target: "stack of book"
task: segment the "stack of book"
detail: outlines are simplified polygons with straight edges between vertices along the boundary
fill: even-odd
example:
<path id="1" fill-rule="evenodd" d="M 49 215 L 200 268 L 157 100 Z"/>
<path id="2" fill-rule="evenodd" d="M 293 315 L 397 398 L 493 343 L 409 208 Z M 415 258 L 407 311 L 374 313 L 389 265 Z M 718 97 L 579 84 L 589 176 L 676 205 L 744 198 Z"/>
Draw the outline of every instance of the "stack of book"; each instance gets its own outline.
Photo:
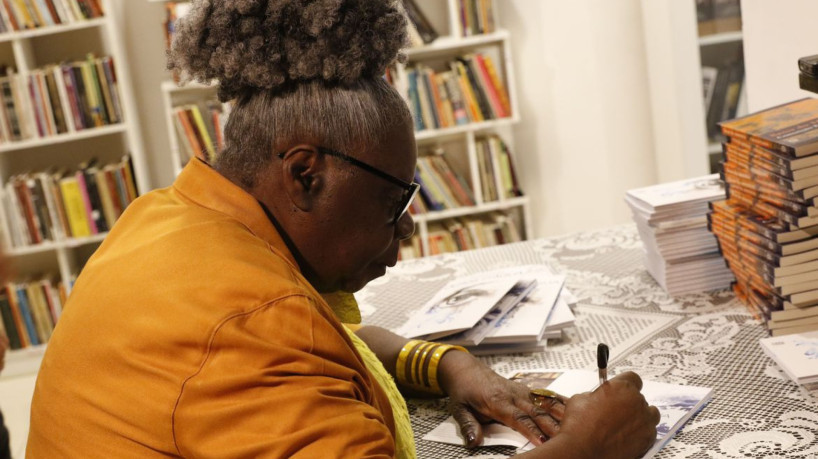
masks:
<path id="1" fill-rule="evenodd" d="M 539 265 L 529 265 L 480 273 L 460 278 L 451 282 L 445 286 L 396 332 L 406 337 L 432 340 L 465 346 L 472 352 L 478 354 L 493 354 L 536 351 L 544 348 L 548 337 L 560 337 L 562 329 L 574 323 L 567 303 L 572 298 L 563 288 L 564 276 L 554 275 L 548 267 Z M 557 308 L 568 310 L 569 318 L 564 311 L 556 311 Z"/>
<path id="2" fill-rule="evenodd" d="M 189 104 L 175 108 L 174 124 L 178 141 L 182 151 L 186 153 L 186 159 L 197 157 L 211 164 L 215 158 L 216 153 L 224 147 L 224 129 L 232 107 L 230 103 L 221 103 L 215 100 L 208 100 L 197 104 Z"/>
<path id="3" fill-rule="evenodd" d="M 436 149 L 433 154 L 422 155 L 418 157 L 415 175 L 415 181 L 421 185 L 420 192 L 420 199 L 414 200 L 410 210 L 415 214 L 438 210 L 451 209 L 464 206 L 472 206 L 476 203 L 472 190 L 468 182 L 460 172 L 449 163 L 442 149 Z"/>
<path id="4" fill-rule="evenodd" d="M 0 33 L 18 31 L 78 22 L 103 16 L 104 12 L 99 0 L 16 0 L 0 2 Z"/>
<path id="5" fill-rule="evenodd" d="M 720 124 L 722 131 L 729 141 L 724 144 L 723 177 L 727 184 L 727 200 L 714 202 L 709 216 L 711 229 L 718 239 L 720 248 L 737 280 L 734 288 L 737 294 L 766 325 L 773 336 L 818 330 L 818 205 L 818 99 L 802 99 Z"/>
<path id="6" fill-rule="evenodd" d="M 0 142 L 7 142 L 44 137 L 122 122 L 122 111 L 114 63 L 111 57 L 97 58 L 90 54 L 85 60 L 48 66 L 32 71 L 25 75 L 12 73 L 0 78 Z"/>
<path id="7" fill-rule="evenodd" d="M 50 241 L 89 236 L 108 231 L 127 206 L 138 196 L 130 159 L 127 155 L 121 161 L 108 164 L 99 164 L 95 159 L 79 165 L 76 169 L 53 169 L 41 172 L 20 174 L 11 177 L 2 193 L 2 204 L 0 208 L 0 219 L 4 224 L 2 239 L 5 248 L 19 248 Z"/>
<path id="8" fill-rule="evenodd" d="M 407 68 L 404 72 L 390 72 L 389 77 L 398 91 L 405 96 L 409 104 L 417 131 L 451 127 L 471 123 L 502 118 L 511 117 L 512 113 L 508 94 L 505 84 L 500 77 L 499 70 L 491 56 L 477 52 L 462 56 L 448 63 L 447 70 L 438 72 L 422 64 Z"/>
<path id="9" fill-rule="evenodd" d="M 11 349 L 17 349 L 44 344 L 49 338 L 60 315 L 65 301 L 66 290 L 62 282 L 57 283 L 48 276 L 39 280 L 21 283 L 9 284 L 0 289 L 0 332 L 4 332 L 9 339 Z"/>
<path id="10" fill-rule="evenodd" d="M 717 174 L 631 190 L 626 193 L 626 201 L 630 207 L 645 249 L 646 267 L 655 280 L 672 296 L 700 292 L 728 287 L 733 280 L 733 276 L 718 250 L 717 241 L 707 228 L 708 202 L 724 198 L 725 192 L 723 185 Z"/>
<path id="11" fill-rule="evenodd" d="M 797 384 L 802 385 L 818 383 L 818 359 L 816 355 L 818 351 L 818 331 L 812 332 L 792 334 L 784 336 L 760 339 L 760 344 L 765 353 L 776 362 L 790 379 Z"/>

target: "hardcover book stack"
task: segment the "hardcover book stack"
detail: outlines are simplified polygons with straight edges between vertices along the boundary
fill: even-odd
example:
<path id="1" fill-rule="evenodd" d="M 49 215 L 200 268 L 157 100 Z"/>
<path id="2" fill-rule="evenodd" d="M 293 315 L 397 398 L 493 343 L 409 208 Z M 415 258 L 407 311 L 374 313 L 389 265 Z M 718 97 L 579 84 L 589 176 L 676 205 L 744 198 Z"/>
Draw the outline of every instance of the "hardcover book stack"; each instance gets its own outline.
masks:
<path id="1" fill-rule="evenodd" d="M 0 143 L 45 137 L 123 122 L 123 118 L 116 74 L 112 58 L 88 55 L 86 60 L 47 66 L 24 75 L 12 73 L 0 78 Z"/>
<path id="2" fill-rule="evenodd" d="M 387 76 L 398 91 L 406 97 L 412 113 L 417 131 L 450 127 L 512 116 L 508 93 L 505 84 L 500 77 L 499 70 L 491 56 L 479 52 L 465 55 L 450 62 L 446 71 L 436 71 L 422 64 L 408 68 L 403 72 L 390 72 Z"/>
<path id="3" fill-rule="evenodd" d="M 0 4 L 0 33 L 24 30 L 73 23 L 84 20 L 102 17 L 104 12 L 100 3 L 96 0 L 3 0 Z"/>
<path id="4" fill-rule="evenodd" d="M 479 273 L 459 278 L 447 284 L 396 332 L 402 336 L 432 340 L 465 346 L 474 354 L 495 354 L 538 351 L 547 345 L 547 338 L 559 338 L 564 328 L 573 325 L 574 318 L 568 303 L 577 301 L 563 288 L 564 276 L 553 274 L 546 266 L 528 265 Z"/>
<path id="5" fill-rule="evenodd" d="M 721 250 L 737 280 L 734 288 L 737 294 L 767 326 L 773 336 L 818 330 L 818 205 L 818 99 L 802 99 L 720 124 L 722 131 L 728 140 L 724 145 L 723 177 L 727 185 L 727 200 L 712 203 L 709 216 L 711 229 L 718 238 Z"/>
<path id="6" fill-rule="evenodd" d="M 109 164 L 100 164 L 94 160 L 79 165 L 75 170 L 59 169 L 17 175 L 10 178 L 3 191 L 0 209 L 0 219 L 4 224 L 2 231 L 2 240 L 5 248 L 20 248 L 48 241 L 55 241 L 67 238 L 79 238 L 107 232 L 125 209 L 138 196 L 129 156 L 118 162 Z"/>
<path id="7" fill-rule="evenodd" d="M 707 228 L 708 202 L 724 198 L 725 192 L 723 185 L 717 174 L 636 189 L 627 192 L 626 201 L 630 207 L 644 246 L 646 267 L 655 280 L 672 296 L 725 288 L 733 281 L 733 276 L 718 250 L 717 241 Z"/>
<path id="8" fill-rule="evenodd" d="M 64 285 L 56 282 L 50 278 L 46 277 L 38 280 L 23 283 L 7 284 L 4 288 L 0 288 L 0 331 L 4 331 L 9 339 L 11 349 L 18 349 L 43 344 L 47 342 L 62 311 L 66 293 Z"/>

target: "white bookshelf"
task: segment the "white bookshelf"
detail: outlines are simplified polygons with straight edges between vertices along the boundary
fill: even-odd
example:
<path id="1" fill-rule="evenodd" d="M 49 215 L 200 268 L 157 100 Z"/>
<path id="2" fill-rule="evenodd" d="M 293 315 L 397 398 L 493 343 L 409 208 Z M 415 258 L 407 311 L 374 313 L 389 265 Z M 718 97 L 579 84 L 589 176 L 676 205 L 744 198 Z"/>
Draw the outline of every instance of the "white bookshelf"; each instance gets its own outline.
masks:
<path id="1" fill-rule="evenodd" d="M 709 142 L 707 130 L 707 114 L 703 103 L 702 66 L 713 66 L 736 54 L 743 41 L 743 32 L 735 31 L 699 36 L 695 0 L 642 0 L 651 102 L 653 114 L 655 156 L 657 160 L 658 182 L 664 182 L 708 174 L 721 156 L 721 144 Z M 744 83 L 736 117 L 747 113 L 746 91 Z"/>
<path id="2" fill-rule="evenodd" d="M 405 50 L 408 60 L 407 64 L 441 62 L 471 51 L 488 51 L 495 59 L 507 88 L 512 112 L 509 117 L 439 129 L 416 131 L 415 136 L 420 151 L 439 145 L 454 146 L 454 155 L 447 154 L 447 159 L 454 160 L 456 169 L 467 179 L 475 195 L 476 205 L 414 215 L 416 231 L 422 238 L 424 253 L 429 253 L 428 239 L 429 224 L 450 218 L 463 217 L 499 211 L 516 211 L 524 239 L 531 235 L 530 201 L 527 196 L 484 202 L 480 193 L 480 177 L 478 171 L 475 141 L 481 134 L 500 133 L 516 156 L 510 127 L 520 120 L 510 42 L 511 32 L 501 29 L 489 34 L 462 36 L 458 22 L 458 0 L 417 0 L 418 4 L 440 35 L 435 41 L 430 44 Z M 181 87 L 172 81 L 166 81 L 161 85 L 168 132 L 170 140 L 170 158 L 175 175 L 180 172 L 187 158 L 179 143 L 174 122 L 175 108 L 208 98 L 216 98 L 216 87 L 189 83 Z M 149 0 L 165 4 L 172 0 Z M 400 65 L 397 72 L 403 72 L 405 66 Z M 495 23 L 499 23 L 495 7 Z M 499 185 L 499 177 L 495 177 Z"/>
<path id="3" fill-rule="evenodd" d="M 68 24 L 0 34 L 0 62 L 14 68 L 17 74 L 24 75 L 42 66 L 84 59 L 89 52 L 99 56 L 111 56 L 114 62 L 123 120 L 119 123 L 33 139 L 0 143 L 0 188 L 4 187 L 12 176 L 31 171 L 41 171 L 53 167 L 74 168 L 84 161 L 96 158 L 103 164 L 118 162 L 126 153 L 132 157 L 134 180 L 139 191 L 144 192 L 150 189 L 150 183 L 128 67 L 128 62 L 120 34 L 120 26 L 111 14 L 113 9 L 110 0 L 100 0 L 106 16 Z M 69 291 L 72 276 L 78 272 L 105 236 L 105 233 L 77 239 L 56 235 L 55 240 L 27 246 L 2 248 L 16 276 L 9 281 L 19 281 L 45 274 L 55 275 L 64 282 Z M 23 373 L 32 369 L 36 372 L 43 345 L 11 352 L 7 360 L 9 366 L 4 373 Z M 9 226 L 4 220 L 2 227 L 5 232 Z"/>

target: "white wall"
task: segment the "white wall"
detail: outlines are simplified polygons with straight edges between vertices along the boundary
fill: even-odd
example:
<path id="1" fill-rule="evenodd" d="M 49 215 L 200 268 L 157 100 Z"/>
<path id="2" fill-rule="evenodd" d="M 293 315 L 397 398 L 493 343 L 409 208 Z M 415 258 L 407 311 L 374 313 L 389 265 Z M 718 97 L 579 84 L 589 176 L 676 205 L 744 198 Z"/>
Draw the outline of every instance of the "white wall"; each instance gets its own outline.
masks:
<path id="1" fill-rule="evenodd" d="M 498 0 L 502 27 L 511 30 L 522 121 L 514 130 L 516 155 L 526 192 L 531 196 L 535 237 L 541 237 L 572 231 L 597 228 L 628 221 L 631 217 L 623 200 L 625 190 L 654 183 L 656 176 L 640 0 Z"/>
<path id="2" fill-rule="evenodd" d="M 752 112 L 797 99 L 810 96 L 818 97 L 813 93 L 799 89 L 797 61 L 800 57 L 818 54 L 818 3 L 814 0 L 742 0 L 742 12 L 748 108 Z"/>
<path id="3" fill-rule="evenodd" d="M 163 27 L 164 15 L 164 4 L 142 0 L 115 0 L 111 2 L 118 22 L 121 26 L 121 34 L 129 63 L 140 124 L 143 134 L 143 141 L 149 169 L 151 185 L 155 188 L 168 186 L 173 180 L 173 174 L 168 137 L 160 88 L 162 82 L 169 78 L 168 74 L 165 70 L 165 48 Z"/>

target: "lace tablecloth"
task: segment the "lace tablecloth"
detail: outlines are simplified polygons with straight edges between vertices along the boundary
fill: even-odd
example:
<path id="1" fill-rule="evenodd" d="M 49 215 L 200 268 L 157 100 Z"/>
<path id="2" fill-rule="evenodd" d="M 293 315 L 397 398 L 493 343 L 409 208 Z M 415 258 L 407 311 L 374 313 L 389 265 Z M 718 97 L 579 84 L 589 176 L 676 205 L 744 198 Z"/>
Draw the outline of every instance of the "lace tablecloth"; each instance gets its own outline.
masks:
<path id="1" fill-rule="evenodd" d="M 562 340 L 551 340 L 543 353 L 487 357 L 485 361 L 503 375 L 514 370 L 541 368 L 594 368 L 596 344 L 603 341 L 611 346 L 610 372 L 636 370 L 644 379 L 714 388 L 713 400 L 655 457 L 670 458 L 818 458 L 818 394 L 792 383 L 762 351 L 757 341 L 767 333 L 729 290 L 673 298 L 667 295 L 644 269 L 642 245 L 634 226 L 628 225 L 604 230 L 402 262 L 357 294 L 365 323 L 383 326 L 394 330 L 451 278 L 484 270 L 523 264 L 546 264 L 567 276 L 566 285 L 578 299 L 576 328 L 569 329 Z M 480 448 L 471 452 L 462 447 L 424 441 L 420 438 L 447 417 L 443 401 L 409 401 L 419 458 L 447 458 L 513 454 L 513 448 Z"/>

